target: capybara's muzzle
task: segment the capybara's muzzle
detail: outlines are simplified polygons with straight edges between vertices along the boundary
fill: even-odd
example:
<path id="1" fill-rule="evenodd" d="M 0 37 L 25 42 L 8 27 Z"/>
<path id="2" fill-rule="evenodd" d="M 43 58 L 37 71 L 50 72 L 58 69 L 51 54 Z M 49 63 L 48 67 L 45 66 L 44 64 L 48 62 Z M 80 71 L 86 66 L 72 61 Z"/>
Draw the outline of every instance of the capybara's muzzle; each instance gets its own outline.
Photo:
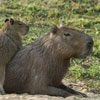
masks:
<path id="1" fill-rule="evenodd" d="M 92 47 L 93 49 L 93 44 L 94 44 L 92 39 L 90 38 L 89 38 L 87 43 L 87 47 L 91 49 Z"/>
<path id="2" fill-rule="evenodd" d="M 92 53 L 93 49 L 93 45 L 94 43 L 92 38 L 88 36 L 87 41 L 87 45 L 86 43 L 87 49 L 87 55 L 90 55 Z"/>

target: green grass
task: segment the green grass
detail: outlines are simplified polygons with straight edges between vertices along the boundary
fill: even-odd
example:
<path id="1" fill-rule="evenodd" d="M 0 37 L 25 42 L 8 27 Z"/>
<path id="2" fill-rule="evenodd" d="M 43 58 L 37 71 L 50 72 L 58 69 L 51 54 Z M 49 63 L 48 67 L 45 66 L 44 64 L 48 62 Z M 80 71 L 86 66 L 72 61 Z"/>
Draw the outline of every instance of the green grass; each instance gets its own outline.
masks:
<path id="1" fill-rule="evenodd" d="M 89 57 L 85 60 L 78 60 L 80 59 L 73 60 L 72 58 L 72 66 L 70 69 L 69 75 L 71 76 L 70 79 L 79 80 L 89 80 L 87 83 L 87 87 L 88 85 L 91 89 L 89 91 L 92 91 L 96 93 L 100 93 L 100 50 L 100 2 L 96 2 L 96 0 L 92 1 L 94 0 L 27 0 L 24 2 L 19 0 L 19 2 L 15 0 L 13 0 L 13 1 L 9 3 L 8 1 L 0 5 L 0 28 L 1 28 L 6 18 L 14 18 L 19 19 L 27 23 L 30 27 L 30 31 L 28 35 L 24 37 L 23 38 L 23 45 L 29 44 L 39 37 L 43 35 L 49 31 L 50 27 L 54 24 L 58 25 L 59 26 L 60 24 L 64 25 L 81 30 L 93 37 L 94 43 L 94 50 L 92 56 Z M 88 69 L 85 67 L 89 67 Z M 92 89 L 93 87 L 94 89 L 93 91 Z M 74 2 L 69 2 L 72 1 Z"/>

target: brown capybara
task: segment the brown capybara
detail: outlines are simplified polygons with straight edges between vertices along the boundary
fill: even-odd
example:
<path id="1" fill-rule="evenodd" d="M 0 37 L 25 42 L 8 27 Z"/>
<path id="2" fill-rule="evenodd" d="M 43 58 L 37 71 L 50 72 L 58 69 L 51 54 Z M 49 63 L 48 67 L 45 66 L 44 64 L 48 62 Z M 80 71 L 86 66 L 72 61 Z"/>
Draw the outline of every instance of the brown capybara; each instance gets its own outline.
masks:
<path id="1" fill-rule="evenodd" d="M 12 19 L 8 20 L 10 19 L 6 19 L 3 27 L 1 30 L 0 35 L 0 94 L 5 94 L 5 92 L 3 88 L 3 86 L 5 78 L 5 70 L 6 66 L 8 63 L 19 49 L 20 49 L 22 45 L 21 36 L 27 34 L 29 29 L 29 27 L 24 23 L 20 21 Z"/>
<path id="2" fill-rule="evenodd" d="M 65 26 L 63 26 L 59 28 L 57 26 L 53 26 L 55 27 L 52 27 L 49 33 L 38 39 L 33 43 L 22 48 L 21 49 L 16 55 L 10 63 L 8 64 L 6 72 L 6 78 L 4 87 L 6 92 L 9 93 L 20 93 L 39 94 L 43 94 L 47 95 L 60 96 L 64 97 L 72 95 L 82 96 L 86 96 L 85 94 L 78 92 L 66 86 L 62 83 L 62 80 L 67 72 L 70 66 L 70 58 L 84 58 L 88 56 L 92 51 L 93 45 L 93 41 L 91 37 L 77 30 L 69 28 Z"/>

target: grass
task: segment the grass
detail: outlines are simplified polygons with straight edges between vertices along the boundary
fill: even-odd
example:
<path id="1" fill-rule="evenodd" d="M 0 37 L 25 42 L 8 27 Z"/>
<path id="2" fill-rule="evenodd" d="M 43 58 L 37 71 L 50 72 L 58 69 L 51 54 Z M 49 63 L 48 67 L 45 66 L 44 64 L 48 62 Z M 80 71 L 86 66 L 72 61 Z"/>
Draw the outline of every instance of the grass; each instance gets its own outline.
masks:
<path id="1" fill-rule="evenodd" d="M 28 36 L 23 37 L 23 45 L 25 45 L 29 44 L 39 37 L 43 35 L 47 32 L 49 31 L 50 27 L 54 24 L 58 25 L 58 26 L 62 24 L 62 25 L 66 25 L 70 27 L 75 28 L 79 30 L 83 31 L 91 36 L 93 36 L 92 37 L 94 41 L 94 50 L 92 56 L 91 56 L 84 60 L 75 59 L 74 61 L 72 58 L 72 67 L 70 68 L 69 75 L 71 80 L 88 80 L 87 85 L 88 87 L 89 85 L 90 89 L 89 91 L 92 91 L 96 93 L 100 93 L 100 2 L 97 2 L 97 0 L 42 0 L 27 0 L 23 2 L 23 0 L 22 1 L 10 0 L 10 2 L 8 1 L 3 2 L 5 3 L 0 4 L 0 28 L 1 28 L 6 18 L 14 18 L 19 19 L 25 22 L 30 25 L 30 31 Z"/>

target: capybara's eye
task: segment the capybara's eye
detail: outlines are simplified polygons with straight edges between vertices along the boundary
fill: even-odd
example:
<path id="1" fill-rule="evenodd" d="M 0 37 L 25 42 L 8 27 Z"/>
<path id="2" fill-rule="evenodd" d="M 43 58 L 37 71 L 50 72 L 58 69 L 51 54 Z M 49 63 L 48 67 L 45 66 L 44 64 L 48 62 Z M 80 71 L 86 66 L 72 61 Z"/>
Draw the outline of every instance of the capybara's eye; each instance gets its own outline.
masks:
<path id="1" fill-rule="evenodd" d="M 69 33 L 64 33 L 65 36 L 71 36 L 71 34 Z"/>

